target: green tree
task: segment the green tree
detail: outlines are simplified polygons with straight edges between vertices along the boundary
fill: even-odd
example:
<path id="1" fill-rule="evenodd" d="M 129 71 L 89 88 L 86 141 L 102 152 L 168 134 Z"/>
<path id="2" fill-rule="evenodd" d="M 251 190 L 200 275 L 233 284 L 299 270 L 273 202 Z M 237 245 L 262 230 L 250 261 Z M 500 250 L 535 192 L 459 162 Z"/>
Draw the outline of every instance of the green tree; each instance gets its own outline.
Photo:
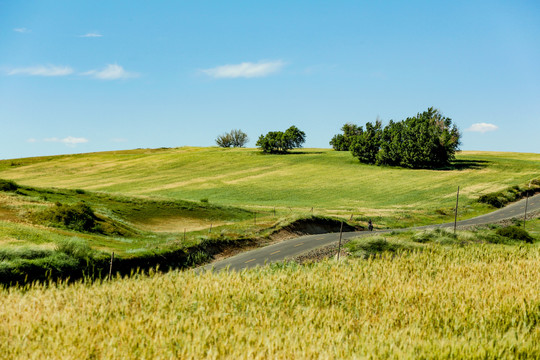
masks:
<path id="1" fill-rule="evenodd" d="M 380 165 L 389 165 L 413 168 L 438 168 L 448 166 L 454 159 L 460 143 L 460 135 L 459 131 L 449 118 L 443 117 L 439 110 L 430 107 L 425 111 L 398 123 L 392 122 L 384 129 L 376 162 Z"/>
<path id="2" fill-rule="evenodd" d="M 292 126 L 285 131 L 286 132 L 276 131 L 269 132 L 265 135 L 260 135 L 260 136 L 256 144 L 264 153 L 285 153 L 289 150 L 302 147 L 302 146 L 305 141 L 305 133 L 297 128 L 296 126 Z"/>
<path id="3" fill-rule="evenodd" d="M 238 129 L 234 129 L 227 133 L 220 135 L 216 138 L 216 144 L 221 147 L 244 147 L 249 140 L 247 134 L 242 131 Z"/>
<path id="4" fill-rule="evenodd" d="M 350 148 L 353 155 L 362 163 L 405 167 L 410 168 L 436 168 L 447 167 L 454 159 L 460 143 L 460 133 L 456 126 L 452 124 L 451 119 L 443 116 L 438 109 L 431 107 L 425 111 L 407 119 L 399 122 L 390 121 L 384 129 L 378 119 L 375 124 L 367 123 L 365 131 L 360 135 L 354 136 Z"/>
<path id="5" fill-rule="evenodd" d="M 363 134 L 363 128 L 357 125 L 349 123 L 345 123 L 342 127 L 343 134 L 337 134 L 331 139 L 330 144 L 334 150 L 339 151 L 346 151 L 350 150 L 350 146 L 356 136 Z"/>
<path id="6" fill-rule="evenodd" d="M 353 155 L 353 156 L 358 158 L 360 162 L 368 164 L 375 164 L 377 154 L 379 151 L 382 133 L 382 123 L 380 120 L 376 120 L 375 124 L 369 123 L 371 122 L 366 123 L 366 129 L 359 135 L 353 136 L 351 140 L 351 144 L 349 148 Z"/>

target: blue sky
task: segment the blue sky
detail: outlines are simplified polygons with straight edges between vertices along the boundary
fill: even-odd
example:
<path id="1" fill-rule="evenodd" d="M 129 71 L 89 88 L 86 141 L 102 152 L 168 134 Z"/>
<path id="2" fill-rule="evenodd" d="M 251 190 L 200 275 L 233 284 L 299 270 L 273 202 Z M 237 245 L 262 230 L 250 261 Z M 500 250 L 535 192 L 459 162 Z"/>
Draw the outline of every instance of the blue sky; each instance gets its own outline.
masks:
<path id="1" fill-rule="evenodd" d="M 328 141 L 347 122 L 360 124 L 380 118 L 384 121 L 404 119 L 433 106 L 452 119 L 462 132 L 462 150 L 540 152 L 540 1 L 152 1 L 0 1 L 0 158 L 8 158 L 148 147 L 213 146 L 216 136 L 237 127 L 248 133 L 253 148 L 259 135 L 272 130 L 284 130 L 294 124 L 307 133 L 306 147 L 329 147 Z"/>

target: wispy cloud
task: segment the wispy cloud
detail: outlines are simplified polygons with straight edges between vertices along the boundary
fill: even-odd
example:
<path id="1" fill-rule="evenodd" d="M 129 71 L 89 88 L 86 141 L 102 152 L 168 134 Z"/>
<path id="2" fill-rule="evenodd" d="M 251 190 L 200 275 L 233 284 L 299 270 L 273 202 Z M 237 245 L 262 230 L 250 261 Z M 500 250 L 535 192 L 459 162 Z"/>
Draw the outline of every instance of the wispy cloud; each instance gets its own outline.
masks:
<path id="1" fill-rule="evenodd" d="M 103 37 L 103 35 L 97 32 L 90 32 L 92 33 L 83 34 L 85 35 L 80 35 L 80 37 L 85 38 L 96 38 Z"/>
<path id="2" fill-rule="evenodd" d="M 238 64 L 230 64 L 202 70 L 203 73 L 215 78 L 249 78 L 264 77 L 279 72 L 284 67 L 285 63 L 280 60 L 275 61 L 264 61 L 256 63 L 246 62 Z"/>
<path id="3" fill-rule="evenodd" d="M 32 30 L 23 27 L 21 28 L 14 28 L 13 31 L 20 33 L 30 33 L 31 31 Z"/>
<path id="4" fill-rule="evenodd" d="M 69 136 L 65 138 L 56 138 L 56 137 L 44 139 L 45 142 L 49 142 L 62 143 L 66 144 L 68 146 L 73 147 L 79 144 L 88 143 L 89 141 L 87 138 Z M 34 140 L 30 142 L 35 142 L 35 140 L 33 139 L 29 139 L 29 141 Z"/>
<path id="5" fill-rule="evenodd" d="M 58 66 L 48 65 L 46 66 L 37 66 L 31 67 L 15 68 L 7 71 L 7 75 L 18 75 L 41 76 L 49 76 L 47 77 L 56 76 L 64 76 L 72 74 L 74 71 L 71 67 L 67 66 Z"/>
<path id="6" fill-rule="evenodd" d="M 466 131 L 473 132 L 477 132 L 484 133 L 498 130 L 498 126 L 488 123 L 476 123 L 471 125 L 471 127 L 467 128 Z"/>
<path id="7" fill-rule="evenodd" d="M 130 78 L 135 78 L 139 76 L 139 73 L 128 72 L 121 66 L 116 64 L 108 64 L 104 69 L 98 70 L 92 70 L 81 74 L 83 75 L 90 76 L 98 79 L 107 80 L 125 79 Z"/>

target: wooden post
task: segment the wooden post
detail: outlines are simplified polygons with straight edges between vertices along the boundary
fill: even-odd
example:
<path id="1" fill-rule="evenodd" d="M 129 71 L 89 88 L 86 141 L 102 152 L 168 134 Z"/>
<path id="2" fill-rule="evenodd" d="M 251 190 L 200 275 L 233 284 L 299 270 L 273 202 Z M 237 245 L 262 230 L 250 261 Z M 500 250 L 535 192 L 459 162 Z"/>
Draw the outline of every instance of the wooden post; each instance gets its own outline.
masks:
<path id="1" fill-rule="evenodd" d="M 350 220 L 351 222 L 353 219 L 353 213 L 351 213 Z"/>
<path id="2" fill-rule="evenodd" d="M 340 231 L 340 235 L 338 248 L 337 259 L 339 262 L 340 254 L 341 244 L 342 236 L 343 224 L 343 220 L 341 223 Z"/>
<path id="3" fill-rule="evenodd" d="M 454 234 L 456 233 L 457 221 L 458 206 L 459 198 L 459 186 L 458 186 L 456 202 L 455 215 L 454 230 Z"/>
<path id="4" fill-rule="evenodd" d="M 311 209 L 311 213 L 313 214 L 313 206 Z"/>
<path id="5" fill-rule="evenodd" d="M 274 205 L 273 211 L 274 219 L 276 216 L 276 212 L 275 207 Z"/>
<path id="6" fill-rule="evenodd" d="M 531 183 L 530 181 L 529 185 L 529 189 L 527 191 L 526 203 L 525 208 L 524 220 L 523 224 L 523 228 L 525 231 L 525 226 L 527 214 L 528 202 L 529 195 Z"/>
<path id="7" fill-rule="evenodd" d="M 186 237 L 186 228 L 184 228 L 184 234 L 183 239 L 185 243 Z"/>
<path id="8" fill-rule="evenodd" d="M 114 252 L 112 252 L 110 262 L 110 267 L 109 271 L 108 280 L 110 281 L 112 277 L 112 271 L 114 256 Z"/>
<path id="9" fill-rule="evenodd" d="M 212 229 L 212 224 L 213 226 L 212 222 L 209 230 L 209 233 L 211 233 Z"/>

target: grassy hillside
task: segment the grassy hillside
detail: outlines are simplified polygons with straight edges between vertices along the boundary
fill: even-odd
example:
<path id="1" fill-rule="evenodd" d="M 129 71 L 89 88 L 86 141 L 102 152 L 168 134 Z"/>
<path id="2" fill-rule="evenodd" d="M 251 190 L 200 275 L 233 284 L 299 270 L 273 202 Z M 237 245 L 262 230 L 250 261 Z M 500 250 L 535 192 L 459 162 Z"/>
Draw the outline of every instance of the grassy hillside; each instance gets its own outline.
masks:
<path id="1" fill-rule="evenodd" d="M 490 206 L 476 202 L 479 195 L 507 188 L 512 185 L 524 185 L 533 178 L 540 178 L 540 154 L 486 153 L 472 152 L 459 154 L 453 169 L 430 171 L 360 165 L 348 152 L 307 149 L 287 155 L 265 155 L 254 149 L 178 148 L 97 153 L 0 161 L 0 179 L 14 179 L 19 185 L 15 188 L 4 181 L 0 193 L 0 270 L 7 274 L 19 273 L 12 279 L 18 279 L 30 270 L 24 270 L 39 265 L 35 272 L 51 269 L 55 274 L 68 274 L 76 266 L 81 271 L 88 259 L 79 257 L 67 259 L 73 252 L 55 251 L 66 243 L 79 245 L 82 254 L 87 254 L 86 247 L 99 251 L 114 252 L 124 258 L 138 258 L 147 268 L 158 263 L 188 264 L 204 261 L 219 243 L 237 246 L 244 241 L 260 240 L 293 220 L 313 216 L 340 216 L 356 226 L 365 226 L 368 219 L 373 219 L 376 226 L 403 227 L 453 220 L 456 188 L 460 186 L 460 219 L 492 210 Z M 80 219 L 67 223 L 65 217 L 72 207 L 88 207 L 92 224 L 81 232 Z"/>
<path id="2" fill-rule="evenodd" d="M 461 204 L 468 205 L 480 195 L 514 185 L 521 185 L 540 175 L 540 154 L 465 152 L 458 154 L 455 169 L 436 171 L 378 167 L 359 164 L 350 153 L 319 149 L 306 149 L 287 155 L 265 155 L 254 149 L 189 148 L 136 150 L 0 161 L 0 178 L 12 179 L 24 185 L 92 190 L 129 195 L 157 196 L 171 199 L 194 200 L 208 199 L 212 203 L 227 205 L 290 209 L 296 211 L 306 211 L 312 208 L 321 212 L 375 216 L 379 215 L 406 216 L 416 213 L 427 214 L 439 209 L 442 214 L 454 207 L 456 188 L 461 186 Z"/>
<path id="3" fill-rule="evenodd" d="M 540 358 L 540 251 L 537 245 L 511 245 L 477 244 L 471 235 L 463 234 L 458 240 L 463 243 L 458 247 L 442 242 L 417 243 L 423 251 L 398 251 L 366 260 L 350 259 L 338 263 L 330 261 L 304 266 L 293 264 L 271 266 L 248 271 L 196 274 L 191 271 L 118 279 L 110 283 L 40 286 L 0 290 L 0 351 L 5 359 L 25 358 L 29 354 L 36 358 L 56 358 L 69 359 L 92 358 L 123 359 L 127 358 L 236 359 L 301 358 L 312 359 L 375 358 L 458 358 L 463 359 Z"/>

